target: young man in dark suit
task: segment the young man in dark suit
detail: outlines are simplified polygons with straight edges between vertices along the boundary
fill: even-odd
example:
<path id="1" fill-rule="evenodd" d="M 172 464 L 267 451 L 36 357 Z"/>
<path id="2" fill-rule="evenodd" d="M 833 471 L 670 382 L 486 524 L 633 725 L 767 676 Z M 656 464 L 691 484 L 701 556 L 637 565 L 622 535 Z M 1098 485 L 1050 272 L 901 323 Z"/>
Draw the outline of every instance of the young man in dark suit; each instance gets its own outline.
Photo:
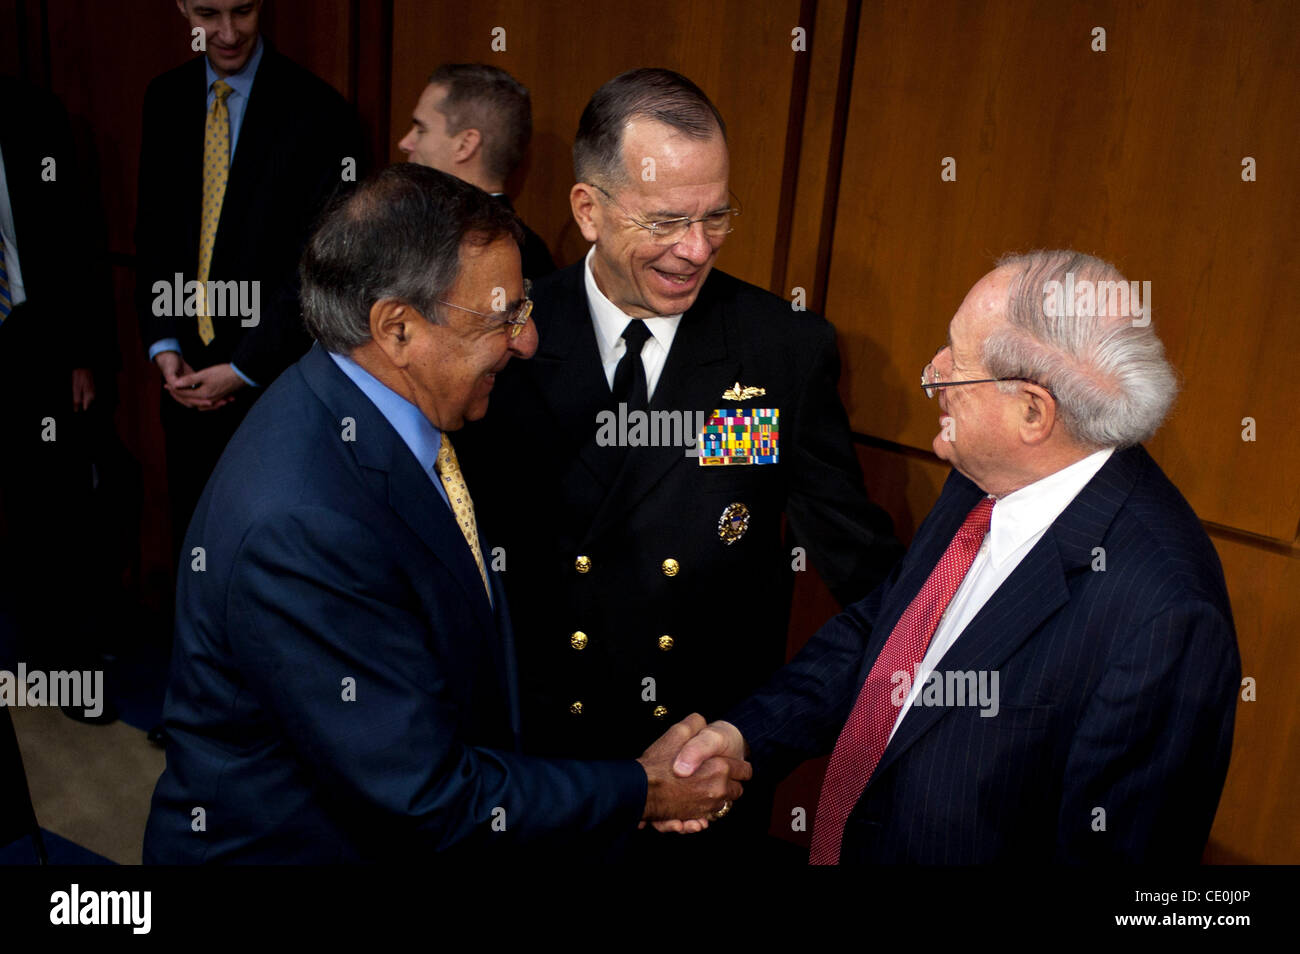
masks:
<path id="1" fill-rule="evenodd" d="M 505 189 L 506 183 L 524 157 L 532 131 L 530 92 L 505 70 L 482 64 L 443 64 L 431 74 L 413 112 L 411 128 L 397 146 L 411 161 L 456 176 L 481 188 L 513 211 L 513 207 Z M 544 240 L 520 220 L 524 238 L 521 242 L 522 269 L 525 279 L 535 280 L 555 270 L 555 264 Z"/>
<path id="2" fill-rule="evenodd" d="M 198 497 L 218 457 L 254 399 L 310 345 L 299 316 L 295 267 L 313 220 L 335 189 L 356 178 L 362 147 L 351 107 L 327 84 L 276 52 L 258 33 L 260 0 L 178 0 L 177 5 L 190 27 L 204 37 L 206 53 L 152 81 L 144 99 L 137 226 L 137 305 L 143 341 L 163 377 L 162 406 L 174 539 L 178 547 Z M 192 282 L 211 282 L 198 295 Z"/>
<path id="3" fill-rule="evenodd" d="M 144 860 L 156 863 L 317 863 L 488 859 L 546 842 L 563 847 L 586 835 L 595 843 L 627 836 L 641 820 L 665 819 L 677 811 L 710 812 L 738 795 L 749 766 L 720 759 L 691 781 L 672 777 L 670 758 L 705 721 L 697 714 L 675 725 L 634 761 L 635 742 L 627 740 L 617 761 L 549 761 L 522 755 L 513 638 L 505 592 L 484 563 L 490 547 L 476 527 L 479 488 L 465 482 L 450 435 L 485 413 L 498 375 L 514 359 L 530 358 L 537 345 L 521 273 L 515 217 L 480 190 L 438 171 L 402 164 L 389 167 L 329 211 L 306 251 L 302 267 L 305 320 L 319 343 L 274 383 L 236 433 L 199 502 L 185 545 L 205 548 L 206 567 L 181 575 L 174 667 L 165 710 L 170 744 L 145 834 Z"/>
<path id="4" fill-rule="evenodd" d="M 826 320 L 712 268 L 733 220 L 725 124 L 708 98 L 688 79 L 666 70 L 648 69 L 622 74 L 600 88 L 583 112 L 574 149 L 573 216 L 592 248 L 585 259 L 534 286 L 540 350 L 534 361 L 509 369 L 499 381 L 491 415 L 467 434 L 465 458 L 477 484 L 486 488 L 484 509 L 519 630 L 527 744 L 539 754 L 606 758 L 631 739 L 648 741 L 685 712 L 721 713 L 755 688 L 784 661 L 794 571 L 811 563 L 843 603 L 868 594 L 902 553 L 887 516 L 868 501 L 837 386 L 839 363 L 834 329 Z M 719 832 L 767 829 L 771 799 L 752 794 Z M 524 466 L 530 475 L 530 504 L 522 507 L 510 485 Z M 730 838 L 711 832 L 692 851 Z M 647 850 L 659 850 L 664 839 L 649 831 Z"/>
<path id="5" fill-rule="evenodd" d="M 751 753 L 757 774 L 778 778 L 804 759 L 832 752 L 813 822 L 811 862 L 896 864 L 1197 863 L 1206 844 L 1228 766 L 1241 667 L 1226 586 L 1215 550 L 1192 510 L 1140 444 L 1158 429 L 1174 398 L 1177 383 L 1149 319 L 1100 292 L 1091 307 L 1059 301 L 1061 288 L 1129 288 L 1115 267 L 1090 256 L 1056 250 L 1009 257 L 973 287 L 950 323 L 947 343 L 923 372 L 923 385 L 941 411 L 934 451 L 955 468 L 899 567 L 879 589 L 828 623 L 770 683 L 687 746 L 675 768 L 685 776 L 704 758 Z"/>

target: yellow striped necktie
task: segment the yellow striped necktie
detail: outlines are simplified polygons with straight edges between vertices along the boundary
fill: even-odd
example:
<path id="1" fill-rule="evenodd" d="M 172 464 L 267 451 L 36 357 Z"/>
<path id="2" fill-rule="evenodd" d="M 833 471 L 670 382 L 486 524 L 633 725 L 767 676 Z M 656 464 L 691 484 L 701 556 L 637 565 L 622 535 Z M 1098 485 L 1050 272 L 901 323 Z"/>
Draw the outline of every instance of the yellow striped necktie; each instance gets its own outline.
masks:
<path id="1" fill-rule="evenodd" d="M 478 536 L 472 501 L 449 436 L 443 432 L 441 446 L 436 459 L 435 470 L 443 483 L 455 518 L 471 550 L 490 600 L 490 590 L 487 579 L 485 566 Z"/>
<path id="2" fill-rule="evenodd" d="M 202 210 L 197 280 L 202 290 L 198 327 L 199 335 L 204 345 L 210 344 L 215 335 L 206 288 L 220 215 L 227 183 L 230 157 L 230 125 L 226 100 L 233 90 L 226 82 L 219 80 L 213 84 L 215 99 L 206 120 L 204 144 Z"/>

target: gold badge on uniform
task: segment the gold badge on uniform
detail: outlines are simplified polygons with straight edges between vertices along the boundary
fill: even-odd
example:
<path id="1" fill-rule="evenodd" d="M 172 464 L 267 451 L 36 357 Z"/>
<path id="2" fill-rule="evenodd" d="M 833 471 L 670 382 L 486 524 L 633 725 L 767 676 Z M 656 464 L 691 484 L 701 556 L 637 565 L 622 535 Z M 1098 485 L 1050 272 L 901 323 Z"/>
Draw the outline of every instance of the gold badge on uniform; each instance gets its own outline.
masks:
<path id="1" fill-rule="evenodd" d="M 719 536 L 727 546 L 733 544 L 743 536 L 749 527 L 750 519 L 750 512 L 744 503 L 733 502 L 724 509 L 718 521 L 717 527 Z"/>
<path id="2" fill-rule="evenodd" d="M 754 397 L 762 396 L 766 396 L 766 389 L 761 387 L 742 386 L 738 380 L 732 388 L 725 390 L 722 395 L 723 400 L 732 400 L 737 401 L 748 400 Z"/>

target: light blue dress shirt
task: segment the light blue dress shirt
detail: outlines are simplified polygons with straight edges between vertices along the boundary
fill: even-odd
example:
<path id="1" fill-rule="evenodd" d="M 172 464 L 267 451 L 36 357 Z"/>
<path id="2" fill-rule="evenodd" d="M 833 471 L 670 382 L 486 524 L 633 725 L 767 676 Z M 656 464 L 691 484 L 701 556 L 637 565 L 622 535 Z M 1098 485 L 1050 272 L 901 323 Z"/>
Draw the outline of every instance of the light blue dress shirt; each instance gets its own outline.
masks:
<path id="1" fill-rule="evenodd" d="M 226 100 L 230 130 L 230 159 L 232 163 L 248 101 L 253 87 L 255 76 L 263 55 L 263 42 L 259 34 L 252 54 L 243 69 L 223 79 L 233 90 Z M 149 349 L 148 356 L 151 361 L 159 353 L 166 351 L 181 353 L 179 340 L 174 337 L 157 340 Z M 210 111 L 216 97 L 213 85 L 219 79 L 209 59 L 204 57 L 207 87 L 206 110 Z M 231 368 L 247 385 L 257 387 L 256 383 L 231 363 Z"/>

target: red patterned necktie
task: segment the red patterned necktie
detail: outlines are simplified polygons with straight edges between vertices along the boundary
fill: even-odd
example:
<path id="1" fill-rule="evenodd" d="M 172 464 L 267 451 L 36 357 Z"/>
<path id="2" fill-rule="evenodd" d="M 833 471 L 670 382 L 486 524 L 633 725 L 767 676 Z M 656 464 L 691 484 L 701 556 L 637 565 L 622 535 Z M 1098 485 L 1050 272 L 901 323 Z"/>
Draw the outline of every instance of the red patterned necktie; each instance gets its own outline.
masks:
<path id="1" fill-rule="evenodd" d="M 910 679 L 923 658 L 945 610 L 971 566 L 990 527 L 994 498 L 986 496 L 971 510 L 915 599 L 907 608 L 887 640 L 870 671 L 832 753 L 819 798 L 810 854 L 810 864 L 838 864 L 846 821 L 868 783 L 885 750 L 900 707 L 891 698 L 899 684 L 894 675 L 903 671 Z"/>

